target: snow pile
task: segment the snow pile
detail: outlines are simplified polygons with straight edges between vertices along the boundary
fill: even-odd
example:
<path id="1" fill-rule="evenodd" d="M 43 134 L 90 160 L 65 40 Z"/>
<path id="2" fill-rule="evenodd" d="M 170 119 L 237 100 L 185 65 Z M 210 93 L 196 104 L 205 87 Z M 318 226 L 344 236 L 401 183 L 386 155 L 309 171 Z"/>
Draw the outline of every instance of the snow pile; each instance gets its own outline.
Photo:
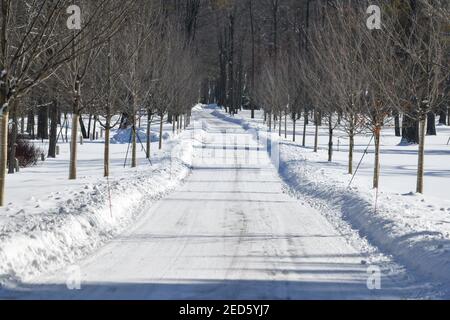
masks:
<path id="1" fill-rule="evenodd" d="M 449 219 L 450 208 L 437 208 L 432 204 L 427 203 L 423 196 L 414 194 L 403 195 L 379 192 L 377 204 L 375 191 L 363 186 L 348 187 L 349 177 L 345 175 L 339 175 L 319 162 L 323 161 L 324 154 L 315 154 L 309 150 L 300 149 L 294 144 L 282 143 L 280 147 L 280 174 L 298 197 L 304 199 L 317 208 L 331 220 L 343 219 L 360 232 L 361 236 L 368 239 L 370 243 L 375 244 L 381 251 L 393 255 L 395 259 L 417 274 L 429 279 L 446 282 L 450 282 L 450 223 Z"/>
<path id="2" fill-rule="evenodd" d="M 131 139 L 132 132 L 132 128 L 129 128 L 125 129 L 119 129 L 111 139 L 110 142 L 113 144 L 126 144 L 130 143 Z M 141 128 L 137 128 L 136 130 L 137 136 L 137 142 L 140 143 L 138 142 L 146 143 L 147 141 L 147 131 Z M 151 131 L 150 136 L 150 140 L 151 142 L 155 142 L 159 140 L 159 135 Z M 163 139 L 168 139 L 169 137 L 168 136 L 163 134 Z"/>
<path id="3" fill-rule="evenodd" d="M 192 110 L 195 111 L 200 111 L 207 106 L 202 104 L 198 103 L 200 104 L 195 105 Z"/>
<path id="4" fill-rule="evenodd" d="M 383 253 L 392 255 L 396 261 L 404 265 L 417 276 L 429 280 L 447 283 L 450 282 L 450 206 L 448 201 L 435 201 L 421 195 L 413 193 L 401 194 L 390 192 L 381 192 L 377 195 L 370 185 L 354 182 L 352 187 L 348 187 L 351 176 L 336 168 L 332 163 L 327 163 L 327 150 L 319 150 L 318 154 L 307 148 L 302 148 L 299 144 L 280 140 L 280 174 L 288 186 L 291 193 L 298 198 L 319 210 L 332 223 L 342 230 L 342 224 L 347 224 L 358 232 L 360 236 L 379 248 Z M 213 113 L 219 117 L 235 123 L 239 123 L 245 128 L 252 128 L 258 130 L 260 137 L 278 140 L 278 133 L 268 133 L 266 127 L 250 119 L 243 118 L 239 116 L 233 118 L 217 110 Z"/>
<path id="5" fill-rule="evenodd" d="M 167 150 L 155 167 L 143 166 L 109 180 L 101 179 L 87 184 L 82 188 L 66 193 L 62 192 L 57 194 L 57 206 L 53 201 L 47 207 L 45 199 L 31 199 L 16 212 L 7 216 L 0 225 L 0 284 L 7 285 L 16 281 L 24 281 L 42 273 L 55 270 L 72 263 L 85 256 L 121 232 L 141 215 L 150 204 L 175 188 L 189 174 L 193 155 L 193 146 L 196 142 L 190 130 L 182 133 L 179 137 L 167 142 Z"/>

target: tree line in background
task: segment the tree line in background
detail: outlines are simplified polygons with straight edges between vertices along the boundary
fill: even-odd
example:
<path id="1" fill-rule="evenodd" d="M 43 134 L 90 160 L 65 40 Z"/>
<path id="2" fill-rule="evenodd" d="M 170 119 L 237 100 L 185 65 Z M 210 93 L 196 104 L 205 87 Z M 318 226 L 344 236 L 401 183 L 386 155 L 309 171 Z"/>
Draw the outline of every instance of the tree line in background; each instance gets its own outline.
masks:
<path id="1" fill-rule="evenodd" d="M 450 27 L 449 2 L 445 0 L 387 0 L 383 1 L 339 0 L 322 1 L 318 0 L 248 0 L 244 1 L 216 0 L 210 8 L 215 13 L 216 39 L 216 62 L 202 85 L 202 98 L 204 102 L 216 102 L 232 115 L 243 107 L 253 110 L 263 108 L 265 121 L 271 130 L 277 129 L 280 136 L 289 116 L 292 120 L 295 141 L 297 120 L 304 119 L 303 147 L 306 143 L 306 126 L 312 121 L 315 127 L 314 151 L 318 151 L 318 138 L 319 126 L 326 125 L 329 132 L 328 159 L 332 162 L 334 131 L 339 128 L 347 134 L 349 139 L 348 174 L 354 173 L 354 149 L 355 134 L 370 133 L 375 147 L 373 187 L 379 187 L 381 132 L 392 125 L 404 144 L 418 144 L 417 192 L 423 193 L 424 157 L 426 135 L 436 135 L 436 115 L 441 125 L 450 125 L 449 100 L 450 78 Z M 367 21 L 372 13 L 368 8 L 376 4 L 381 10 L 381 29 L 368 28 Z"/>
<path id="2" fill-rule="evenodd" d="M 56 157 L 57 142 L 65 134 L 67 140 L 68 121 L 71 121 L 69 179 L 77 179 L 77 142 L 79 129 L 87 139 L 96 126 L 100 126 L 105 133 L 104 156 L 104 175 L 109 176 L 109 144 L 110 130 L 119 125 L 131 128 L 131 164 L 135 168 L 137 146 L 136 123 L 145 114 L 150 129 L 151 121 L 157 117 L 161 123 L 167 118 L 181 129 L 189 123 L 191 106 L 198 100 L 198 76 L 196 72 L 198 61 L 195 56 L 193 37 L 197 1 L 129 0 L 44 0 L 40 1 L 30 0 L 0 0 L 0 112 L 1 116 L 0 133 L 0 167 L 7 168 L 11 175 L 15 170 L 18 143 L 24 139 L 49 139 L 48 157 Z M 0 170 L 0 206 L 4 203 L 6 170 Z M 77 13 L 77 8 L 81 8 L 79 28 L 69 28 L 70 19 Z M 89 116 L 88 129 L 82 117 Z M 150 157 L 149 138 L 146 157 Z M 162 134 L 160 134 L 160 149 L 162 146 Z"/>
<path id="3" fill-rule="evenodd" d="M 233 115 L 243 108 L 253 110 L 262 109 L 267 126 L 282 135 L 283 121 L 287 137 L 287 118 L 292 120 L 295 141 L 297 135 L 297 121 L 304 118 L 302 144 L 306 146 L 306 126 L 311 123 L 315 126 L 314 150 L 317 151 L 319 126 L 326 125 L 329 133 L 329 161 L 333 160 L 333 142 L 336 129 L 344 131 L 349 137 L 348 172 L 353 173 L 354 138 L 357 134 L 371 132 L 376 148 L 373 187 L 378 188 L 381 132 L 393 122 L 396 134 L 405 142 L 419 144 L 417 191 L 423 193 L 424 150 L 426 134 L 435 134 L 435 116 L 443 124 L 450 125 L 449 102 L 449 38 L 450 3 L 445 0 L 135 0 L 20 0 L 0 0 L 0 165 L 13 174 L 17 146 L 20 139 L 49 139 L 48 157 L 55 157 L 58 138 L 76 142 L 79 129 L 86 139 L 99 125 L 105 133 L 104 158 L 104 175 L 109 176 L 109 146 L 110 130 L 118 126 L 131 128 L 131 164 L 135 167 L 137 146 L 136 125 L 146 115 L 148 129 L 153 121 L 159 121 L 161 131 L 164 120 L 181 129 L 189 123 L 191 105 L 196 102 L 216 103 Z M 378 5 L 381 9 L 382 30 L 369 30 L 366 25 L 368 5 Z M 68 9 L 73 4 L 81 8 L 81 29 L 67 29 Z M 77 143 L 71 143 L 69 177 L 76 179 Z M 0 206 L 4 199 L 5 171 L 0 169 Z M 150 157 L 150 139 L 147 139 L 147 157 Z"/>

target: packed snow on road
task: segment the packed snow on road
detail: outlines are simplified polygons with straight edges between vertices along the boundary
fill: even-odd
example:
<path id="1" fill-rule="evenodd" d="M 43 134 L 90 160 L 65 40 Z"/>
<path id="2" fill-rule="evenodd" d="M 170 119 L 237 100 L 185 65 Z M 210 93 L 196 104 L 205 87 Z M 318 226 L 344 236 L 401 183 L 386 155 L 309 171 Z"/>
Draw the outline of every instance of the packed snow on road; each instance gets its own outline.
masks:
<path id="1" fill-rule="evenodd" d="M 427 187 L 436 190 L 437 199 L 412 193 L 409 169 L 394 168 L 398 157 L 408 163 L 412 147 L 394 145 L 394 137 L 386 136 L 383 148 L 386 153 L 377 208 L 374 208 L 375 196 L 368 183 L 371 154 L 367 155 L 352 185 L 348 187 L 350 176 L 344 174 L 346 141 L 342 141 L 334 163 L 326 163 L 326 135 L 320 137 L 320 148 L 317 153 L 268 130 L 259 112 L 254 120 L 246 110 L 232 117 L 216 106 L 199 106 L 193 109 L 191 125 L 184 131 L 173 134 L 169 125 L 164 128 L 167 135 L 165 149 L 157 151 L 157 141 L 152 143 L 152 166 L 147 162 L 142 151 L 139 168 L 122 170 L 122 160 L 128 144 L 115 144 L 113 151 L 113 176 L 107 180 L 97 174 L 102 162 L 100 143 L 85 142 L 79 169 L 80 179 L 68 185 L 63 172 L 51 168 L 65 166 L 67 145 L 63 146 L 61 158 L 21 171 L 9 185 L 23 192 L 9 195 L 7 206 L 1 210 L 1 241 L 0 246 L 1 298 L 28 299 L 404 299 L 448 298 L 449 226 L 450 199 L 444 191 L 446 180 L 437 175 L 429 176 Z M 446 152 L 440 137 L 429 146 L 430 157 L 436 157 L 433 170 L 448 171 L 448 162 L 444 161 Z M 361 135 L 356 152 L 358 157 L 362 155 L 368 138 Z"/>

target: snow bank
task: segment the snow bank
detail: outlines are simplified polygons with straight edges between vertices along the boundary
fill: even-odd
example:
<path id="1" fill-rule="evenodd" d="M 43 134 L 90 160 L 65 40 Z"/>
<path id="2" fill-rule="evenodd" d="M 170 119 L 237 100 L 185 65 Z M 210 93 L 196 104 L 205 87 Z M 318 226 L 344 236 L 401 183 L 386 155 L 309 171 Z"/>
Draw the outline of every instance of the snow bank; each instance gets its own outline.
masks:
<path id="1" fill-rule="evenodd" d="M 130 128 L 126 128 L 128 129 L 121 129 L 117 130 L 113 137 L 111 138 L 110 142 L 113 144 L 128 144 L 131 140 L 132 129 Z M 139 144 L 139 140 L 143 143 L 147 142 L 147 131 L 141 128 L 137 128 L 136 132 L 139 139 L 137 139 L 137 140 Z M 151 131 L 150 136 L 150 141 L 153 142 L 159 141 L 159 135 Z M 168 139 L 169 137 L 168 136 L 163 134 L 163 139 Z"/>
<path id="2" fill-rule="evenodd" d="M 193 147 L 195 140 L 191 131 L 185 131 L 179 137 L 167 142 L 168 149 L 155 167 L 144 166 L 110 180 L 103 179 L 85 185 L 82 189 L 73 191 L 69 194 L 59 193 L 57 205 L 48 208 L 39 205 L 40 201 L 36 200 L 36 208 L 25 205 L 17 212 L 9 216 L 5 223 L 0 225 L 0 284 L 5 285 L 12 284 L 17 281 L 24 281 L 45 272 L 53 271 L 74 262 L 90 253 L 110 239 L 118 235 L 140 215 L 145 214 L 145 210 L 150 204 L 175 188 L 190 172 Z"/>
<path id="3" fill-rule="evenodd" d="M 290 189 L 291 193 L 298 198 L 316 208 L 332 223 L 339 228 L 344 224 L 350 225 L 364 239 L 379 248 L 381 252 L 392 255 L 395 260 L 403 265 L 417 277 L 442 283 L 450 283 L 450 207 L 414 193 L 400 194 L 379 192 L 376 206 L 376 194 L 369 186 L 356 183 L 352 187 L 348 187 L 350 176 L 334 168 L 332 163 L 327 163 L 327 150 L 320 150 L 316 154 L 309 149 L 303 148 L 298 144 L 280 140 L 280 174 Z M 251 120 L 238 117 L 232 118 L 220 111 L 212 112 L 221 118 L 240 124 L 245 128 L 252 128 L 257 130 L 261 136 L 278 140 L 278 134 L 271 134 L 267 132 L 265 127 Z"/>
<path id="4" fill-rule="evenodd" d="M 200 111 L 204 108 L 208 106 L 198 103 L 200 104 L 196 104 L 193 108 L 192 111 Z"/>
<path id="5" fill-rule="evenodd" d="M 376 196 L 374 191 L 362 186 L 347 187 L 349 178 L 347 175 L 338 176 L 326 167 L 317 165 L 322 159 L 321 154 L 314 154 L 310 151 L 300 149 L 295 145 L 283 143 L 280 148 L 280 174 L 298 197 L 307 200 L 309 204 L 321 210 L 330 220 L 343 219 L 359 232 L 362 237 L 366 238 L 383 252 L 391 255 L 399 262 L 415 273 L 427 279 L 443 282 L 450 282 L 450 230 L 444 222 L 449 220 L 450 208 L 440 208 L 436 210 L 435 206 L 426 202 L 422 196 L 414 194 L 404 195 L 385 193 L 381 192 L 378 197 L 377 207 L 375 206 Z M 324 212 L 324 205 L 328 212 Z"/>

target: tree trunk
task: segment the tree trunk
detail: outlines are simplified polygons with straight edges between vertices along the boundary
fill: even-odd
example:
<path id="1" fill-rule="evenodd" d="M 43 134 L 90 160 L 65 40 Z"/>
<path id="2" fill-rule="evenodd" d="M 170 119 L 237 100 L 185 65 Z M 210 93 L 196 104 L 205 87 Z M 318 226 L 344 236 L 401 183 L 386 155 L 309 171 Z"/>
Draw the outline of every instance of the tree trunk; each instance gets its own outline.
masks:
<path id="1" fill-rule="evenodd" d="M 2 18 L 1 20 L 0 37 L 0 46 L 1 50 L 0 55 L 0 68 L 1 72 L 0 79 L 1 84 L 0 87 L 0 158 L 0 206 L 4 205 L 6 171 L 8 150 L 8 125 L 9 121 L 8 106 L 9 101 L 8 100 L 7 94 L 9 90 L 8 85 L 9 81 L 8 76 L 7 64 L 8 58 L 8 50 L 9 32 L 8 28 L 10 17 L 10 11 L 11 1 L 3 1 L 0 9 Z"/>
<path id="2" fill-rule="evenodd" d="M 283 114 L 281 110 L 280 109 L 279 118 L 279 137 L 283 136 L 282 135 L 282 124 Z"/>
<path id="3" fill-rule="evenodd" d="M 31 136 L 33 134 L 34 128 L 34 113 L 32 108 L 28 113 L 27 115 L 27 119 L 26 132 Z M 34 137 L 31 138 L 34 139 Z"/>
<path id="4" fill-rule="evenodd" d="M 86 130 L 83 119 L 80 113 L 79 115 L 79 123 L 82 136 L 85 139 L 89 139 L 89 136 Z"/>
<path id="5" fill-rule="evenodd" d="M 329 135 L 328 152 L 328 161 L 331 162 L 333 157 L 333 133 L 334 131 L 332 121 L 332 115 L 330 115 L 329 118 Z"/>
<path id="6" fill-rule="evenodd" d="M 108 46 L 107 65 L 107 98 L 106 105 L 105 126 L 102 128 L 105 130 L 104 143 L 104 177 L 110 177 L 110 134 L 112 117 L 111 112 L 112 114 L 112 71 L 111 73 L 112 65 L 112 50 L 111 39 L 108 39 L 107 46 Z"/>
<path id="7" fill-rule="evenodd" d="M 437 135 L 436 128 L 436 118 L 434 112 L 428 112 L 427 117 L 427 126 L 426 135 L 436 136 Z"/>
<path id="8" fill-rule="evenodd" d="M 10 108 L 10 110 L 12 121 L 11 131 L 9 139 L 8 162 L 8 173 L 10 174 L 14 174 L 15 172 L 15 162 L 16 148 L 18 131 L 17 114 L 17 104 L 15 100 Z"/>
<path id="9" fill-rule="evenodd" d="M 8 132 L 9 114 L 6 110 L 1 117 L 0 132 L 0 206 L 4 206 L 5 194 L 5 187 L 6 169 L 7 165 L 8 143 Z"/>
<path id="10" fill-rule="evenodd" d="M 137 140 L 136 121 L 135 108 L 133 108 L 132 121 L 132 130 L 131 134 L 132 139 L 131 144 L 132 142 L 132 151 L 131 166 L 132 168 L 136 168 L 137 166 Z"/>
<path id="11" fill-rule="evenodd" d="M 104 152 L 104 177 L 109 177 L 110 173 L 109 171 L 110 161 L 110 123 L 109 116 L 106 121 L 105 130 Z"/>
<path id="12" fill-rule="evenodd" d="M 159 150 L 163 149 L 162 148 L 163 131 L 163 122 L 164 114 L 161 114 L 160 117 L 160 122 L 159 139 Z"/>
<path id="13" fill-rule="evenodd" d="M 400 116 L 398 112 L 396 112 L 395 115 L 395 136 L 397 137 L 401 137 L 401 133 L 400 120 Z"/>
<path id="14" fill-rule="evenodd" d="M 235 79 L 234 78 L 234 56 L 235 52 L 234 45 L 235 39 L 234 41 L 235 29 L 235 19 L 234 15 L 231 11 L 229 14 L 229 20 L 228 37 L 229 35 L 228 48 L 228 100 L 227 102 L 229 109 L 230 114 L 234 114 L 235 104 L 235 99 L 234 101 L 235 96 L 234 83 Z"/>
<path id="15" fill-rule="evenodd" d="M 87 131 L 87 137 L 91 138 L 90 139 L 92 138 L 91 134 L 92 122 L 92 114 L 89 114 L 88 126 Z"/>
<path id="16" fill-rule="evenodd" d="M 92 120 L 94 120 L 93 125 L 92 136 L 92 140 L 95 140 L 93 141 L 97 140 L 96 126 L 97 124 L 97 117 L 98 116 L 94 115 L 94 119 Z"/>
<path id="17" fill-rule="evenodd" d="M 39 108 L 38 117 L 38 121 L 37 138 L 42 140 L 47 139 L 48 139 L 48 107 L 46 106 L 40 106 Z"/>
<path id="18" fill-rule="evenodd" d="M 23 135 L 25 132 L 25 120 L 24 116 L 21 116 L 21 134 Z"/>
<path id="19" fill-rule="evenodd" d="M 53 101 L 52 105 L 50 108 L 50 116 L 51 120 L 50 131 L 49 142 L 48 157 L 51 158 L 56 158 L 57 133 L 58 123 L 58 114 L 56 101 Z"/>
<path id="20" fill-rule="evenodd" d="M 255 106 L 253 100 L 253 96 L 255 92 L 255 37 L 253 7 L 253 0 L 250 0 L 249 3 L 250 20 L 251 30 L 252 53 L 252 57 L 251 78 L 251 86 L 252 92 L 250 101 L 251 111 L 251 119 L 255 119 Z"/>
<path id="21" fill-rule="evenodd" d="M 151 123 L 152 121 L 151 116 L 151 112 L 149 111 L 147 111 L 147 132 L 146 151 L 146 158 L 149 159 L 151 158 L 150 150 L 151 148 Z"/>
<path id="22" fill-rule="evenodd" d="M 293 114 L 293 142 L 297 141 L 296 140 L 296 122 L 297 120 L 295 112 Z"/>
<path id="23" fill-rule="evenodd" d="M 419 143 L 419 126 L 418 121 L 411 118 L 405 115 L 403 116 L 402 127 L 403 127 L 402 134 L 402 142 L 405 143 L 411 144 L 415 144 Z"/>
<path id="24" fill-rule="evenodd" d="M 285 139 L 287 139 L 287 111 L 285 111 L 284 118 L 284 125 L 285 127 L 284 126 Z"/>
<path id="25" fill-rule="evenodd" d="M 352 130 L 349 134 L 349 146 L 348 165 L 348 174 L 352 175 L 353 173 L 353 164 L 354 146 L 354 134 Z"/>
<path id="26" fill-rule="evenodd" d="M 381 127 L 377 126 L 374 131 L 375 145 L 375 160 L 374 169 L 373 186 L 374 190 L 379 188 L 380 168 L 380 155 L 381 135 Z"/>
<path id="27" fill-rule="evenodd" d="M 442 125 L 447 125 L 447 107 L 443 107 L 439 113 L 439 124 Z"/>
<path id="28" fill-rule="evenodd" d="M 427 120 L 425 116 L 424 116 L 420 119 L 419 124 L 419 132 L 420 130 L 419 137 L 418 159 L 417 182 L 417 190 L 416 188 L 417 193 L 423 193 L 424 189 L 424 162 L 425 144 L 426 130 L 427 124 Z"/>
<path id="29" fill-rule="evenodd" d="M 69 120 L 68 122 L 67 111 L 64 115 L 65 119 L 65 142 L 68 143 L 68 128 Z"/>
<path id="30" fill-rule="evenodd" d="M 450 107 L 448 107 L 447 110 L 447 125 L 449 125 L 450 127 Z"/>
<path id="31" fill-rule="evenodd" d="M 305 107 L 304 116 L 304 122 L 303 133 L 303 137 L 302 146 L 305 147 L 306 147 L 306 133 L 308 122 L 308 112 L 306 108 Z"/>
<path id="32" fill-rule="evenodd" d="M 14 174 L 15 172 L 15 156 L 16 152 L 17 134 L 17 124 L 14 115 L 12 117 L 12 122 L 9 140 L 8 157 L 8 161 L 7 159 L 8 165 L 8 174 Z"/>
<path id="33" fill-rule="evenodd" d="M 173 134 L 175 134 L 176 128 L 176 118 L 174 115 L 172 123 L 172 130 Z"/>
<path id="34" fill-rule="evenodd" d="M 76 180 L 77 176 L 77 145 L 78 131 L 78 127 L 80 115 L 77 113 L 73 113 L 72 118 L 71 140 L 70 145 L 70 161 L 69 176 L 69 180 Z"/>
<path id="35" fill-rule="evenodd" d="M 319 127 L 319 115 L 317 111 L 315 111 L 315 130 L 314 147 L 314 152 L 317 153 L 318 151 L 318 145 Z"/>

